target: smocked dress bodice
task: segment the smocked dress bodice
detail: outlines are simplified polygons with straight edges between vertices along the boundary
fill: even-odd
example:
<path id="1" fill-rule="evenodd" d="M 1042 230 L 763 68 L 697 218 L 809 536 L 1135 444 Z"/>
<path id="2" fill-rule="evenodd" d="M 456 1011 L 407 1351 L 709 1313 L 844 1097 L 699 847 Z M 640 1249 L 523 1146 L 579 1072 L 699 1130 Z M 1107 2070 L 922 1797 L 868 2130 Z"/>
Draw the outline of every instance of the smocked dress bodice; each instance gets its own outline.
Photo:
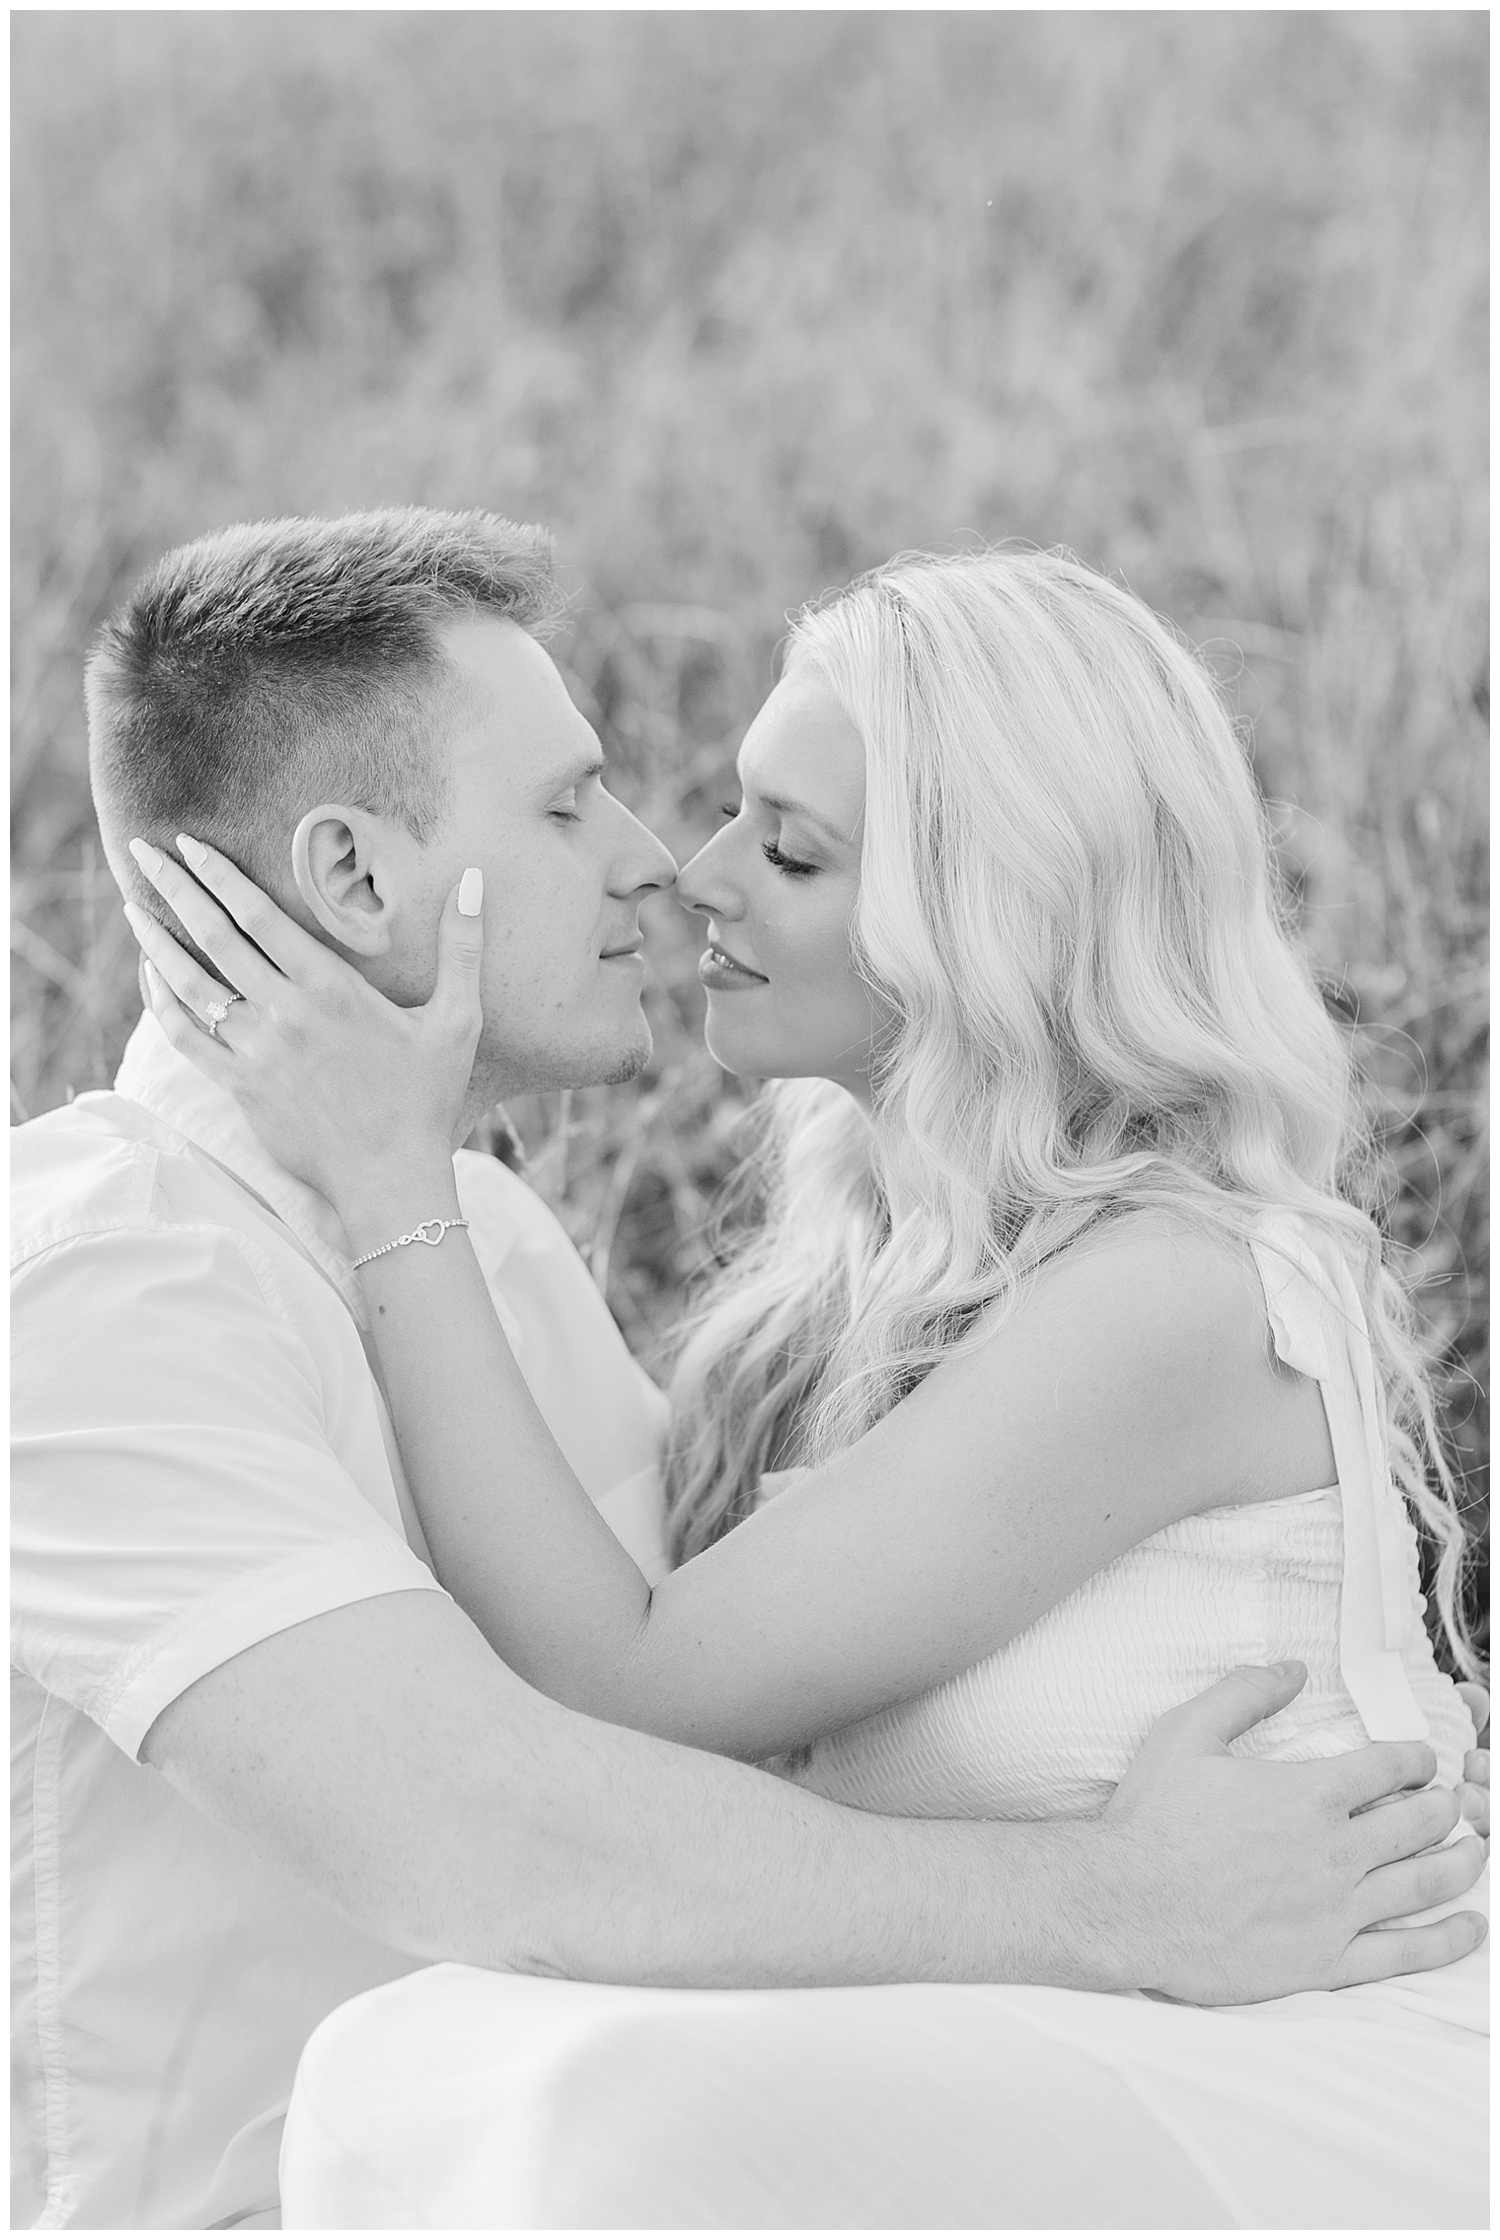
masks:
<path id="1" fill-rule="evenodd" d="M 939 1687 L 825 1738 L 784 1768 L 788 1777 L 836 1801 L 899 1816 L 1025 1818 L 1091 1814 L 1101 1809 L 1157 1717 L 1241 1665 L 1301 1659 L 1309 1679 L 1292 1704 L 1230 1745 L 1237 1754 L 1294 1760 L 1336 1755 L 1372 1740 L 1426 1738 L 1437 1753 L 1439 1782 L 1454 1784 L 1475 1737 L 1467 1708 L 1435 1661 L 1424 1623 L 1416 1535 L 1390 1471 L 1371 1345 L 1358 1293 L 1340 1256 L 1305 1225 L 1283 1216 L 1264 1222 L 1252 1247 L 1278 1357 L 1320 1384 L 1338 1476 L 1336 1484 L 1273 1502 L 1205 1510 L 1151 1536 L 1101 1570 L 998 1652 Z"/>

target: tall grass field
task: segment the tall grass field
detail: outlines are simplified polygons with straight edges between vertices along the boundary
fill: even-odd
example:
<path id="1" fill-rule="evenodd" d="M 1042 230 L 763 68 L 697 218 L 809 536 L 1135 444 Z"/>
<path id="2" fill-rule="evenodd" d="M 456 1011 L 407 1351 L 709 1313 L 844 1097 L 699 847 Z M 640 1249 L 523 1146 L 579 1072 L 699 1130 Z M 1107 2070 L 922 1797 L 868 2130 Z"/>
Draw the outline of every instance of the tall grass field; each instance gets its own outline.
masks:
<path id="1" fill-rule="evenodd" d="M 681 854 L 712 829 L 738 737 L 770 684 L 789 610 L 898 549 L 1012 538 L 1066 546 L 1126 581 L 1206 653 L 1242 720 L 1326 998 L 1355 1041 L 1383 1145 L 1384 1218 L 1416 1284 L 1437 1361 L 1446 1432 L 1479 1516 L 1486 1473 L 1486 19 L 1481 13 L 201 13 L 21 13 L 14 21 L 14 1119 L 108 1083 L 139 1007 L 131 941 L 91 826 L 79 674 L 95 628 L 163 549 L 230 520 L 410 502 L 491 509 L 553 526 L 573 604 L 558 656 L 609 752 L 616 788 Z M 559 1211 L 642 1358 L 658 1365 L 754 1084 L 725 1078 L 702 1050 L 693 927 L 666 899 L 647 912 L 655 1057 L 641 1084 L 517 1104 L 533 1180 Z"/>

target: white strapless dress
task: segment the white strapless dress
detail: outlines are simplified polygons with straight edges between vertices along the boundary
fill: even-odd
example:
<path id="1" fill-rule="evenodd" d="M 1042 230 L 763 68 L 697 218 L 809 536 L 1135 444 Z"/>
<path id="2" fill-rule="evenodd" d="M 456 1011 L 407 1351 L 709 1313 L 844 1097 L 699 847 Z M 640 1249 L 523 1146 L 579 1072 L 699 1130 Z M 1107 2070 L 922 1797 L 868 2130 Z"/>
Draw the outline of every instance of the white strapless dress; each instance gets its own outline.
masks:
<path id="1" fill-rule="evenodd" d="M 1232 2009 L 1028 1987 L 923 1986 L 794 1992 L 690 1993 L 546 1982 L 448 1966 L 407 1977 L 339 2009 L 312 2037 L 299 2073 L 282 2159 L 288 2225 L 529 2228 L 1474 2229 L 1487 2224 L 1487 1952 L 1451 1969 Z M 1285 1220 L 1267 1223 L 1254 1250 L 1278 1354 L 1322 1388 L 1339 1483 L 1286 1501 L 1207 1512 L 1156 1534 L 1102 1571 L 1004 1649 L 942 1687 L 827 1738 L 781 1769 L 805 1787 L 868 1811 L 929 1817 L 1046 1817 L 1097 1812 L 1157 1716 L 1239 1664 L 1300 1657 L 1310 1676 L 1297 1701 L 1233 1747 L 1283 1759 L 1334 1755 L 1370 1740 L 1427 1736 L 1451 1785 L 1474 1738 L 1466 1706 L 1435 1663 L 1422 1620 L 1416 1537 L 1390 1479 L 1369 1343 L 1358 1296 L 1337 1258 Z"/>
<path id="2" fill-rule="evenodd" d="M 1287 1220 L 1267 1222 L 1253 1250 L 1279 1358 L 1320 1383 L 1338 1472 L 1337 1484 L 1270 1503 L 1216 1509 L 1182 1520 L 1129 1550 L 990 1658 L 935 1690 L 825 1739 L 781 1769 L 821 1794 L 874 1811 L 928 1817 L 1043 1818 L 1099 1812 L 1157 1717 L 1241 1663 L 1266 1664 L 1294 1656 L 1308 1667 L 1308 1683 L 1290 1707 L 1232 1745 L 1237 1754 L 1296 1760 L 1336 1755 L 1375 1739 L 1427 1738 L 1437 1753 L 1439 1782 L 1455 1784 L 1475 1736 L 1464 1700 L 1437 1666 L 1423 1618 L 1417 1537 L 1390 1475 L 1371 1353 L 1358 1294 L 1338 1259 Z"/>

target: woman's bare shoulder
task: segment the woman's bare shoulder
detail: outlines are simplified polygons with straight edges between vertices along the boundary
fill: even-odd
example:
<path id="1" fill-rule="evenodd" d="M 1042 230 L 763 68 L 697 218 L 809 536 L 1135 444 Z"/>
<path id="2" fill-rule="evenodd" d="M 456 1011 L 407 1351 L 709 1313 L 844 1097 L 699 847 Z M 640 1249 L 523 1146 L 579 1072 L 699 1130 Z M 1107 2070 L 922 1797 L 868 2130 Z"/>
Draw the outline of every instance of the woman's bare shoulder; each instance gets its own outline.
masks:
<path id="1" fill-rule="evenodd" d="M 1096 1225 L 1037 1270 L 1022 1310 L 1072 1314 L 1091 1299 L 1130 1309 L 1126 1318 L 1147 1342 L 1240 1334 L 1259 1358 L 1268 1350 L 1264 1295 L 1248 1241 L 1204 1218 L 1162 1207 L 1125 1210 Z"/>
<path id="2" fill-rule="evenodd" d="M 1137 1429 L 1149 1443 L 1170 1438 L 1200 1494 L 1192 1506 L 1274 1499 L 1329 1483 L 1332 1468 L 1321 1398 L 1316 1385 L 1282 1368 L 1276 1359 L 1261 1282 L 1248 1241 L 1210 1222 L 1168 1209 L 1142 1209 L 1113 1216 L 1039 1268 L 1013 1315 L 1015 1341 L 1038 1365 L 1047 1361 L 1058 1392 L 1069 1392 L 1076 1412 L 1102 1411 L 1123 1446 Z"/>

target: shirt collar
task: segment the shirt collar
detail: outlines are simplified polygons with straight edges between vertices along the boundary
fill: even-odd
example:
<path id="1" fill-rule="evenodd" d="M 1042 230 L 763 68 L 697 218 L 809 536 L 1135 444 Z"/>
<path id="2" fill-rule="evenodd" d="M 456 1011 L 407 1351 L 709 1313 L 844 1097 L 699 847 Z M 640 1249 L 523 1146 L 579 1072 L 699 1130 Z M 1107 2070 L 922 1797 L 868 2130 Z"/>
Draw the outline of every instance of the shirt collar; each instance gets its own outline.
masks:
<path id="1" fill-rule="evenodd" d="M 362 1328 L 367 1319 L 359 1285 L 354 1277 L 348 1240 L 335 1210 L 323 1196 L 295 1178 L 266 1151 L 233 1099 L 174 1049 L 154 1015 L 145 1012 L 130 1037 L 114 1085 L 117 1093 L 147 1110 L 203 1151 L 271 1208 L 333 1283 Z"/>

